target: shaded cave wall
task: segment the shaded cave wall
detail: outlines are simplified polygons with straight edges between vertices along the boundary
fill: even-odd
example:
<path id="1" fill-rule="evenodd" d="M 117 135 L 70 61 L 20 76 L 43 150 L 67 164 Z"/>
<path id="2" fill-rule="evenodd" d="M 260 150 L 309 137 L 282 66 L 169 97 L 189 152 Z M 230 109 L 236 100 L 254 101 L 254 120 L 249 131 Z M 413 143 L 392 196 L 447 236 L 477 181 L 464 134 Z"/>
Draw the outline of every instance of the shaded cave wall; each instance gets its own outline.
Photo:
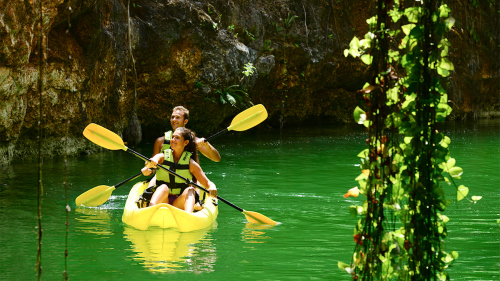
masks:
<path id="1" fill-rule="evenodd" d="M 196 1 L 180 0 L 161 1 L 147 0 L 128 1 L 112 0 L 83 1 L 69 0 L 45 0 L 43 4 L 44 59 L 43 126 L 43 153 L 47 155 L 91 152 L 97 148 L 83 138 L 81 133 L 88 123 L 97 123 L 121 135 L 126 131 L 132 116 L 136 115 L 145 138 L 156 138 L 168 127 L 171 108 L 182 104 L 191 110 L 190 126 L 202 136 L 226 127 L 234 115 L 241 111 L 251 102 L 265 104 L 270 116 L 259 129 L 293 126 L 301 122 L 320 121 L 327 123 L 351 122 L 353 109 L 360 101 L 358 91 L 366 81 L 367 69 L 358 59 L 344 58 L 343 53 L 353 36 L 362 37 L 369 30 L 365 20 L 374 14 L 374 1 L 360 0 L 263 1 L 227 0 Z M 35 139 L 38 133 L 38 55 L 39 13 L 37 2 L 27 0 L 20 2 L 2 0 L 0 6 L 0 39 L 3 46 L 0 50 L 0 164 L 6 164 L 16 157 L 28 157 L 36 153 Z M 448 87 L 455 118 L 490 116 L 500 113 L 499 76 L 499 3 L 490 0 L 478 1 L 459 0 L 448 3 L 457 22 L 449 37 L 452 44 L 451 58 L 455 66 Z M 234 106 L 221 100 L 221 95 L 243 91 L 249 94 Z M 252 63 L 256 68 L 255 74 L 247 77 L 242 72 L 246 63 Z M 137 73 L 137 95 L 133 89 Z M 141 141 L 137 135 L 130 143 Z M 130 18 L 130 46 L 129 41 L 129 14 Z"/>

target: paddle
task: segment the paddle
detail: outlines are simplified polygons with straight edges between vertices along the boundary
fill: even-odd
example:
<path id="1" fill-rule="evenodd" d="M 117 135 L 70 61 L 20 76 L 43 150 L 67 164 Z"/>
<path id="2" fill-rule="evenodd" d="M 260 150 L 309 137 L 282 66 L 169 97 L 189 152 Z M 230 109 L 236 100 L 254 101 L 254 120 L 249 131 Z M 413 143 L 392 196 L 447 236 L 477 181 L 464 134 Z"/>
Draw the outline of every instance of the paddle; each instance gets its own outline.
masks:
<path id="1" fill-rule="evenodd" d="M 142 172 L 114 186 L 110 187 L 105 185 L 101 185 L 93 188 L 87 191 L 76 198 L 75 202 L 77 206 L 81 206 L 96 207 L 101 205 L 107 201 L 111 195 L 112 192 L 118 187 L 142 175 Z"/>
<path id="2" fill-rule="evenodd" d="M 232 122 L 229 127 L 205 139 L 207 141 L 228 131 L 244 131 L 249 129 L 259 124 L 267 118 L 268 116 L 267 110 L 265 108 L 261 103 L 245 110 L 234 117 Z"/>
<path id="3" fill-rule="evenodd" d="M 125 146 L 123 140 L 116 134 L 103 127 L 93 123 L 90 123 L 85 129 L 83 133 L 85 137 L 99 146 L 112 150 L 122 150 L 127 151 L 144 160 L 149 162 L 149 159 L 142 155 Z M 278 223 L 260 213 L 245 210 L 222 198 L 217 195 L 217 198 L 232 207 L 243 213 L 249 222 L 275 225 Z M 209 191 L 203 187 L 186 178 L 183 177 L 162 165 L 158 164 L 157 166 L 171 174 L 180 178 L 190 185 L 193 185 L 209 194 Z"/>
<path id="4" fill-rule="evenodd" d="M 257 125 L 267 118 L 267 111 L 263 105 L 259 104 L 247 109 L 236 116 L 229 127 L 217 133 L 206 139 L 206 141 L 231 130 L 236 131 L 242 131 L 247 130 Z M 91 207 L 96 207 L 106 202 L 115 188 L 137 177 L 135 176 L 113 187 L 106 186 L 104 185 L 96 187 L 84 193 L 77 197 L 76 202 L 77 205 L 83 205 Z M 110 135 L 109 134 L 110 139 L 118 143 L 122 141 L 120 137 L 116 136 Z M 107 146 L 101 145 L 102 146 L 109 149 Z"/>

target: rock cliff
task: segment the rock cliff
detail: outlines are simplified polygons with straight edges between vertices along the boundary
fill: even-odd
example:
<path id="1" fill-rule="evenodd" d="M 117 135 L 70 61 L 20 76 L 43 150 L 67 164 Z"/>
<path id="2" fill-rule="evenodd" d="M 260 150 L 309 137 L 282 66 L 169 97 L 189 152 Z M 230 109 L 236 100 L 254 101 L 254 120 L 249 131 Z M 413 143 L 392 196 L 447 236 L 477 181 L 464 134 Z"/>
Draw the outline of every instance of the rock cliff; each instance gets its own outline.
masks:
<path id="1" fill-rule="evenodd" d="M 90 122 L 98 123 L 120 134 L 132 145 L 141 141 L 142 136 L 155 139 L 168 126 L 171 108 L 182 104 L 191 110 L 190 127 L 202 134 L 214 132 L 226 126 L 232 117 L 251 103 L 263 103 L 271 116 L 262 127 L 277 128 L 304 122 L 351 122 L 352 110 L 360 101 L 356 92 L 366 81 L 366 67 L 358 60 L 343 57 L 343 52 L 354 35 L 361 36 L 369 29 L 365 20 L 373 15 L 374 2 L 365 0 L 318 0 L 302 1 L 280 0 L 211 0 L 203 1 L 181 0 L 44 0 L 42 12 L 36 0 L 11 1 L 1 0 L 0 8 L 0 164 L 6 164 L 16 157 L 28 157 L 36 153 L 36 137 L 38 133 L 38 58 L 43 57 L 42 135 L 44 155 L 75 154 L 96 149 L 82 138 L 82 130 Z M 499 1 L 456 0 L 449 3 L 457 22 L 449 37 L 452 43 L 451 58 L 456 67 L 448 86 L 456 116 L 473 116 L 500 111 L 499 82 Z M 244 74 L 245 67 L 255 67 L 255 72 Z M 43 44 L 43 53 L 37 52 L 39 44 Z M 45 36 L 39 41 L 40 30 Z M 39 20 L 43 11 L 43 25 Z"/>

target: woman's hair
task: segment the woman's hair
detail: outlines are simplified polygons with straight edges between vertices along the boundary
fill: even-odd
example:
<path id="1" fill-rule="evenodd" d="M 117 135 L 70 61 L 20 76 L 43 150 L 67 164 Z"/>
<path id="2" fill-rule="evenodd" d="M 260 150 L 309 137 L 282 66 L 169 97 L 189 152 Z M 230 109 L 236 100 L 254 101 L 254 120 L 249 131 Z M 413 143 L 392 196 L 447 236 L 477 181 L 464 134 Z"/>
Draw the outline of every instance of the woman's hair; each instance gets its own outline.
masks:
<path id="1" fill-rule="evenodd" d="M 189 140 L 189 143 L 185 146 L 185 151 L 191 152 L 192 154 L 191 158 L 193 158 L 198 164 L 199 162 L 197 151 L 197 148 L 195 140 L 195 133 L 188 129 L 184 127 L 178 127 L 175 131 L 179 130 L 184 139 L 185 140 Z"/>

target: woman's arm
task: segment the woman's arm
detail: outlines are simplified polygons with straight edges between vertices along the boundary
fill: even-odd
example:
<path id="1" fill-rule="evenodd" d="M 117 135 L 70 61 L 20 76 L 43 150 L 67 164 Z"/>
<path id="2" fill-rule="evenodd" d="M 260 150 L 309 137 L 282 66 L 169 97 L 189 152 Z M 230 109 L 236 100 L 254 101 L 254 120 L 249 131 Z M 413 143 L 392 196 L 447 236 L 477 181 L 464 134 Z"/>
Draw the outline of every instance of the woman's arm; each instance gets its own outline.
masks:
<path id="1" fill-rule="evenodd" d="M 209 192 L 212 197 L 217 197 L 217 189 L 215 184 L 208 179 L 198 163 L 192 159 L 190 161 L 190 170 L 191 174 L 195 177 L 202 186 L 208 189 Z"/>

